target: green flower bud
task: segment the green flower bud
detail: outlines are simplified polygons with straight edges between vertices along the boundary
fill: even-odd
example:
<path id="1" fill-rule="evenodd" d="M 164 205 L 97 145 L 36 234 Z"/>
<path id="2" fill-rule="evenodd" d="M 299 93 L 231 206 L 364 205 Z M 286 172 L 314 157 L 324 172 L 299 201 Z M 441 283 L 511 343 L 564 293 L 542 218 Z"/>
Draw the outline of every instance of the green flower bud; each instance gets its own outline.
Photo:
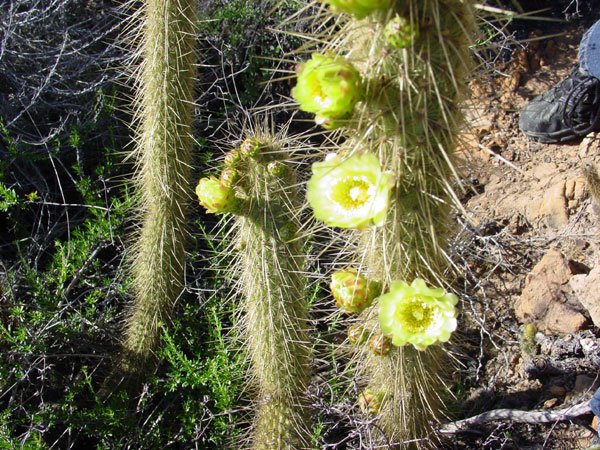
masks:
<path id="1" fill-rule="evenodd" d="M 220 180 L 215 177 L 205 177 L 201 178 L 196 188 L 196 193 L 198 197 L 200 204 L 205 207 L 208 213 L 220 214 L 237 211 L 239 207 L 239 200 L 235 197 L 235 193 L 232 187 L 224 185 Z"/>
<path id="2" fill-rule="evenodd" d="M 242 156 L 247 157 L 254 157 L 258 156 L 261 152 L 261 147 L 262 147 L 261 143 L 257 139 L 251 138 L 246 138 L 242 143 L 239 148 Z"/>
<path id="3" fill-rule="evenodd" d="M 389 292 L 379 297 L 379 319 L 382 332 L 391 337 L 393 344 L 397 346 L 411 344 L 419 350 L 423 350 L 430 345 L 448 341 L 452 332 L 457 329 L 456 311 L 455 306 L 458 302 L 456 295 L 447 292 L 441 288 L 429 288 L 423 279 L 415 279 L 410 286 L 402 281 L 393 281 Z"/>
<path id="4" fill-rule="evenodd" d="M 388 7 L 390 3 L 390 0 L 326 0 L 326 3 L 329 3 L 334 11 L 348 13 L 359 19 L 363 18 L 372 13 L 378 10 L 382 10 Z"/>
<path id="5" fill-rule="evenodd" d="M 367 280 L 364 276 L 358 274 L 356 270 L 352 269 L 338 271 L 333 274 L 330 283 L 330 289 L 338 307 L 348 313 L 360 313 L 372 303 L 373 299 L 377 297 L 381 290 L 381 286 L 379 282 Z"/>
<path id="6" fill-rule="evenodd" d="M 524 325 L 522 330 L 520 346 L 523 353 L 532 356 L 536 354 L 538 348 L 535 337 L 537 332 L 537 327 L 532 323 Z"/>
<path id="7" fill-rule="evenodd" d="M 283 163 L 279 161 L 272 161 L 267 164 L 267 170 L 269 174 L 274 176 L 277 177 L 283 177 L 287 172 L 287 166 Z"/>
<path id="8" fill-rule="evenodd" d="M 368 337 L 367 331 L 359 324 L 354 324 L 349 327 L 347 332 L 348 340 L 351 344 L 356 345 L 364 344 Z"/>
<path id="9" fill-rule="evenodd" d="M 392 47 L 400 49 L 410 47 L 418 37 L 418 29 L 416 24 L 410 22 L 410 19 L 397 15 L 387 23 L 384 31 L 384 35 L 387 43 Z"/>
<path id="10" fill-rule="evenodd" d="M 369 389 L 365 389 L 359 394 L 358 401 L 358 405 L 361 410 L 364 414 L 378 414 L 385 400 L 385 394 L 382 392 L 377 392 L 373 390 Z"/>
<path id="11" fill-rule="evenodd" d="M 236 169 L 229 167 L 225 167 L 221 172 L 220 177 L 220 181 L 222 185 L 226 187 L 230 187 L 239 180 L 239 173 Z"/>
<path id="12" fill-rule="evenodd" d="M 369 347 L 372 352 L 376 355 L 381 356 L 386 356 L 390 352 L 392 343 L 390 338 L 380 334 L 378 334 L 371 337 L 369 341 Z"/>
<path id="13" fill-rule="evenodd" d="M 353 156 L 343 161 L 336 155 L 329 155 L 324 162 L 314 163 L 312 167 L 313 174 L 307 185 L 307 198 L 312 208 L 315 217 L 330 226 L 361 229 L 371 225 L 379 226 L 383 224 L 388 210 L 390 194 L 395 182 L 394 177 L 390 172 L 382 171 L 378 158 L 370 153 L 359 156 Z"/>
<path id="14" fill-rule="evenodd" d="M 241 160 L 241 155 L 239 150 L 237 148 L 226 153 L 224 159 L 224 163 L 226 167 L 235 167 Z"/>
<path id="15" fill-rule="evenodd" d="M 348 116 L 362 96 L 362 84 L 360 75 L 353 65 L 341 57 L 329 57 L 315 52 L 311 59 L 299 67 L 297 82 L 296 86 L 292 89 L 292 95 L 299 104 L 299 109 L 316 114 L 315 119 L 317 123 L 325 123 Z"/>

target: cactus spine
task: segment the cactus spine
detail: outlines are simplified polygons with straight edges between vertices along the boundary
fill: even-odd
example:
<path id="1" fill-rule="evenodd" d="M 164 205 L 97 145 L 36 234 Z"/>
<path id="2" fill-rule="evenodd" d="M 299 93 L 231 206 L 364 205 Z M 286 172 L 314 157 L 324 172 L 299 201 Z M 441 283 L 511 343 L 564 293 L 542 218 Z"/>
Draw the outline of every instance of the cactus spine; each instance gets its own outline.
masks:
<path id="1" fill-rule="evenodd" d="M 390 197 L 390 205 L 384 225 L 354 233 L 354 260 L 350 262 L 369 278 L 380 280 L 385 293 L 396 279 L 410 282 L 419 277 L 432 286 L 448 287 L 450 261 L 444 247 L 449 227 L 450 208 L 456 197 L 451 186 L 457 175 L 452 162 L 461 115 L 460 103 L 466 92 L 465 78 L 470 69 L 468 49 L 474 21 L 471 0 L 398 0 L 370 2 L 329 0 L 334 8 L 355 14 L 360 20 L 345 16 L 337 21 L 342 23 L 325 47 L 325 54 L 343 55 L 361 74 L 364 93 L 351 115 L 336 118 L 328 124 L 321 118 L 319 123 L 341 128 L 339 132 L 346 139 L 339 153 L 346 156 L 375 154 L 384 169 L 395 174 L 395 186 Z M 406 345 L 386 350 L 361 346 L 357 356 L 358 372 L 369 396 L 381 399 L 377 406 L 378 424 L 384 435 L 375 445 L 387 445 L 391 448 L 425 448 L 434 445 L 430 439 L 432 424 L 443 417 L 443 399 L 446 395 L 444 367 L 448 367 L 448 357 L 441 347 L 433 345 L 421 351 Z M 362 326 L 372 334 L 376 343 L 380 333 L 376 299 L 374 306 L 361 314 Z M 303 104 L 297 88 L 294 96 Z"/>
<path id="2" fill-rule="evenodd" d="M 232 263 L 241 295 L 245 298 L 241 310 L 244 343 L 250 362 L 250 385 L 256 392 L 256 417 L 253 424 L 250 448 L 257 450 L 298 449 L 308 448 L 308 432 L 306 406 L 303 399 L 310 375 L 310 351 L 308 335 L 305 260 L 302 254 L 303 240 L 296 235 L 300 225 L 298 216 L 301 204 L 293 169 L 286 161 L 286 152 L 278 138 L 263 134 L 244 140 L 240 147 L 229 152 L 225 158 L 225 167 L 220 176 L 221 183 L 234 189 L 238 206 L 233 219 L 226 222 L 226 227 L 233 226 L 235 258 Z M 227 212 L 228 204 L 222 204 L 223 212 Z M 204 193 L 200 188 L 198 195 L 202 200 Z"/>
<path id="3" fill-rule="evenodd" d="M 138 74 L 137 111 L 137 138 L 134 154 L 137 165 L 136 180 L 141 225 L 132 263 L 134 304 L 126 325 L 121 368 L 125 374 L 140 374 L 151 361 L 160 338 L 160 325 L 168 323 L 173 303 L 182 291 L 185 261 L 186 207 L 189 197 L 189 167 L 191 154 L 195 68 L 196 58 L 196 2 L 189 0 L 145 0 L 140 55 L 142 61 Z"/>

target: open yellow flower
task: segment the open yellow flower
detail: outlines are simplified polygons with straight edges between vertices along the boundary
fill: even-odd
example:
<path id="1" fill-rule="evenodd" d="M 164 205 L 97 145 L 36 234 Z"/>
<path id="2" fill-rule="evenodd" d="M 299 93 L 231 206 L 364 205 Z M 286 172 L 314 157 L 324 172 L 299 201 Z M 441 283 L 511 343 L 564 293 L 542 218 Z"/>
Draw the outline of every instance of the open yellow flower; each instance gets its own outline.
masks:
<path id="1" fill-rule="evenodd" d="M 310 60 L 300 66 L 298 71 L 297 84 L 292 90 L 292 95 L 299 104 L 299 109 L 316 114 L 315 120 L 319 124 L 331 123 L 350 114 L 362 95 L 362 86 L 360 74 L 352 64 L 341 57 L 330 57 L 314 52 Z"/>
<path id="2" fill-rule="evenodd" d="M 312 168 L 313 174 L 307 185 L 307 198 L 312 208 L 315 217 L 330 226 L 361 229 L 370 225 L 382 225 L 388 209 L 390 193 L 394 185 L 394 177 L 391 172 L 383 171 L 376 156 L 371 154 L 353 156 L 343 161 L 336 155 L 329 155 L 325 161 L 313 164 Z"/>
<path id="3" fill-rule="evenodd" d="M 334 11 L 348 13 L 359 19 L 363 18 L 375 11 L 387 8 L 390 4 L 390 0 L 326 0 L 326 3 L 329 3 Z"/>
<path id="4" fill-rule="evenodd" d="M 447 342 L 457 326 L 455 305 L 459 302 L 455 294 L 447 293 L 443 288 L 429 288 L 423 279 L 416 279 L 409 285 L 402 281 L 394 281 L 389 292 L 379 297 L 379 319 L 382 332 L 392 338 L 392 343 L 397 346 L 411 344 L 420 351 L 429 346 L 441 342 Z"/>

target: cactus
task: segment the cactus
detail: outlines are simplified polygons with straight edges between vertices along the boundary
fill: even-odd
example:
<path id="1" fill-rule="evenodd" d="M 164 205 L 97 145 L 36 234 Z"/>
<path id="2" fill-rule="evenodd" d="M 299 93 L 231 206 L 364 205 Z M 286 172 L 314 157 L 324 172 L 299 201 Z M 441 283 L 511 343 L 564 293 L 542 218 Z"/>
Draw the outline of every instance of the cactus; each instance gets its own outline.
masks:
<path id="1" fill-rule="evenodd" d="M 221 180 L 226 171 L 234 171 L 238 174 L 232 183 L 238 205 L 233 220 L 226 216 L 226 226 L 232 229 L 236 257 L 231 263 L 239 288 L 239 294 L 245 299 L 241 308 L 242 335 L 250 362 L 250 379 L 256 391 L 256 418 L 253 425 L 250 449 L 307 449 L 308 433 L 306 406 L 303 396 L 310 377 L 310 349 L 308 336 L 305 259 L 302 255 L 303 239 L 298 236 L 300 202 L 294 172 L 287 162 L 286 152 L 278 138 L 260 134 L 245 140 L 240 147 L 226 154 Z"/>
<path id="2" fill-rule="evenodd" d="M 142 64 L 138 71 L 137 114 L 137 138 L 133 156 L 137 164 L 135 180 L 137 190 L 140 227 L 131 263 L 134 304 L 126 323 L 122 354 L 119 369 L 126 376 L 141 376 L 153 359 L 153 353 L 160 340 L 160 326 L 168 324 L 173 303 L 182 292 L 185 260 L 186 206 L 189 200 L 189 167 L 191 156 L 194 89 L 196 54 L 196 2 L 189 0 L 145 0 L 139 55 Z"/>
<path id="3" fill-rule="evenodd" d="M 380 173 L 393 174 L 393 185 L 386 208 L 378 208 L 384 201 L 374 202 L 375 192 L 386 183 L 372 181 L 359 191 L 357 186 L 348 191 L 353 200 L 364 199 L 363 212 L 348 207 L 342 220 L 330 213 L 323 198 L 311 199 L 311 186 L 322 176 L 316 170 L 309 184 L 309 201 L 314 208 L 316 217 L 329 225 L 356 229 L 346 247 L 353 250 L 353 258 L 343 263 L 360 268 L 359 275 L 381 281 L 387 307 L 377 300 L 362 313 L 360 326 L 370 334 L 369 344 L 360 346 L 356 363 L 360 379 L 367 389 L 385 399 L 377 408 L 378 424 L 384 435 L 375 445 L 387 445 L 393 448 L 424 448 L 433 446 L 431 437 L 432 425 L 444 416 L 443 400 L 446 396 L 445 371 L 450 366 L 447 352 L 437 343 L 446 341 L 456 326 L 454 305 L 458 299 L 442 290 L 451 282 L 451 262 L 444 245 L 450 228 L 450 208 L 457 198 L 452 187 L 458 176 L 453 163 L 456 136 L 462 120 L 461 102 L 466 92 L 466 76 L 470 71 L 469 43 L 474 24 L 471 0 L 400 0 L 370 3 L 354 0 L 342 2 L 327 0 L 332 6 L 336 28 L 319 53 L 328 56 L 332 62 L 329 69 L 346 65 L 356 69 L 360 75 L 360 99 L 349 113 L 327 117 L 332 104 L 347 105 L 342 95 L 346 90 L 354 102 L 357 88 L 334 89 L 331 84 L 336 74 L 327 73 L 327 85 L 314 74 L 307 78 L 305 66 L 300 66 L 297 80 L 303 94 L 310 91 L 310 83 L 321 83 L 313 88 L 326 110 L 305 108 L 309 101 L 295 89 L 292 93 L 302 110 L 316 113 L 316 123 L 337 131 L 331 137 L 343 136 L 343 144 L 336 152 L 340 162 L 330 167 L 327 177 L 355 158 L 374 158 L 381 166 Z M 416 280 L 436 295 L 418 304 L 390 305 L 389 295 L 400 286 L 408 286 Z M 396 320 L 378 323 L 379 308 L 384 308 L 390 318 L 411 314 L 422 335 L 415 337 L 393 332 Z M 335 203 L 336 181 L 331 181 L 330 203 Z M 389 348 L 384 343 L 382 332 L 395 343 Z M 435 335 L 429 327 L 438 326 L 443 329 Z M 347 81 L 345 69 L 336 76 Z M 323 42 L 324 36 L 320 35 L 311 42 Z M 368 177 L 352 175 L 357 182 Z M 447 319 L 439 320 L 438 313 Z"/>

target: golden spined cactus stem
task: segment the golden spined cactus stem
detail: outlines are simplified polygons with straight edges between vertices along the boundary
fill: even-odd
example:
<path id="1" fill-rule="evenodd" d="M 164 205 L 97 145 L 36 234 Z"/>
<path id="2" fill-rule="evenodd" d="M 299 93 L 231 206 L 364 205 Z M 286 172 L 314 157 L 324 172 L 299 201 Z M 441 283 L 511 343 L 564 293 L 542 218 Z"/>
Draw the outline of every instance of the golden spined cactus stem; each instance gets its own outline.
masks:
<path id="1" fill-rule="evenodd" d="M 357 251 L 350 265 L 382 283 L 383 296 L 361 314 L 360 324 L 372 337 L 368 341 L 377 345 L 361 345 L 357 362 L 359 375 L 368 395 L 363 395 L 364 411 L 378 415 L 378 428 L 384 436 L 371 444 L 401 448 L 435 448 L 436 444 L 430 438 L 433 424 L 443 417 L 443 398 L 447 397 L 444 368 L 450 367 L 448 354 L 438 343 L 447 341 L 456 327 L 453 297 L 446 297 L 441 288 L 449 286 L 451 262 L 446 251 L 446 237 L 450 228 L 450 211 L 457 198 L 452 189 L 458 174 L 453 165 L 456 137 L 462 122 L 461 100 L 466 96 L 466 77 L 470 69 L 469 42 L 474 25 L 472 0 L 395 0 L 367 3 L 360 0 L 325 0 L 335 11 L 347 14 L 342 26 L 330 39 L 323 53 L 332 61 L 325 67 L 336 70 L 339 80 L 331 76 L 318 78 L 325 71 L 315 64 L 300 66 L 294 96 L 303 110 L 317 114 L 317 123 L 329 124 L 318 116 L 331 115 L 332 123 L 346 139 L 342 151 L 345 164 L 358 157 L 373 156 L 381 165 L 382 173 L 392 173 L 395 181 L 384 216 L 371 221 L 374 226 L 355 233 Z M 381 299 L 396 286 L 412 283 L 421 278 L 417 285 L 430 286 L 431 300 L 398 307 L 394 313 L 402 312 L 420 335 L 409 336 L 411 325 L 398 332 L 380 327 Z M 315 91 L 318 105 L 346 105 L 345 92 L 355 92 L 360 87 L 360 101 L 351 104 L 352 110 L 339 114 L 331 109 L 313 108 L 305 98 Z M 348 84 L 348 69 L 336 69 L 343 63 L 360 73 L 360 83 Z M 361 229 L 354 223 L 337 222 L 329 224 Z M 392 339 L 391 347 L 380 345 L 386 342 L 380 334 Z M 447 321 L 438 320 L 438 314 L 448 314 Z M 334 82 L 344 89 L 333 89 Z"/>
<path id="2" fill-rule="evenodd" d="M 173 304 L 182 291 L 185 261 L 186 211 L 190 195 L 189 188 L 196 53 L 196 2 L 192 0 L 145 0 L 140 52 L 141 64 L 138 74 L 138 89 L 136 101 L 137 139 L 134 155 L 137 163 L 135 180 L 137 189 L 140 229 L 133 253 L 132 266 L 134 304 L 126 324 L 121 368 L 127 374 L 141 374 L 151 361 L 160 339 L 161 324 L 168 324 Z"/>
<path id="3" fill-rule="evenodd" d="M 383 21 L 374 23 L 374 35 L 380 40 L 380 44 L 371 44 L 370 50 L 380 49 L 382 53 L 361 52 L 374 60 L 365 64 L 363 76 L 367 81 L 367 93 L 358 122 L 365 136 L 369 133 L 368 145 L 381 159 L 385 168 L 395 173 L 397 180 L 386 222 L 383 226 L 366 232 L 362 239 L 360 254 L 366 263 L 364 269 L 383 282 L 388 290 L 395 280 L 410 282 L 418 277 L 425 279 L 429 285 L 440 287 L 448 286 L 450 261 L 446 252 L 446 239 L 450 225 L 450 209 L 456 197 L 452 190 L 457 174 L 453 166 L 455 141 L 461 122 L 460 100 L 466 95 L 465 78 L 469 66 L 468 41 L 472 23 L 471 2 L 455 1 L 415 0 L 395 3 L 395 10 L 388 13 Z M 449 355 L 437 343 L 417 350 L 415 345 L 393 346 L 387 355 L 377 355 L 370 348 L 362 347 L 359 365 L 366 387 L 384 399 L 378 412 L 378 424 L 385 435 L 378 443 L 391 443 L 391 448 L 437 448 L 432 433 L 433 425 L 444 417 L 444 398 L 448 398 L 446 380 L 451 365 Z M 398 16 L 406 18 L 401 24 L 410 23 L 412 43 L 407 48 L 393 49 L 386 40 L 385 21 Z M 359 134 L 355 139 L 365 145 Z M 353 54 L 362 54 L 356 48 Z"/>
<path id="4" fill-rule="evenodd" d="M 253 423 L 250 448 L 257 450 L 300 449 L 309 448 L 310 433 L 306 408 L 305 392 L 310 376 L 310 351 L 307 312 L 307 281 L 302 238 L 296 235 L 300 227 L 299 214 L 301 202 L 293 169 L 286 162 L 286 153 L 277 140 L 265 137 L 261 139 L 248 139 L 237 149 L 225 156 L 226 167 L 221 174 L 220 181 L 235 191 L 236 202 L 221 202 L 220 212 L 226 212 L 228 204 L 235 204 L 234 229 L 236 233 L 237 256 L 233 262 L 241 295 L 244 299 L 241 311 L 244 343 L 250 362 L 250 385 L 256 390 L 256 417 Z"/>

